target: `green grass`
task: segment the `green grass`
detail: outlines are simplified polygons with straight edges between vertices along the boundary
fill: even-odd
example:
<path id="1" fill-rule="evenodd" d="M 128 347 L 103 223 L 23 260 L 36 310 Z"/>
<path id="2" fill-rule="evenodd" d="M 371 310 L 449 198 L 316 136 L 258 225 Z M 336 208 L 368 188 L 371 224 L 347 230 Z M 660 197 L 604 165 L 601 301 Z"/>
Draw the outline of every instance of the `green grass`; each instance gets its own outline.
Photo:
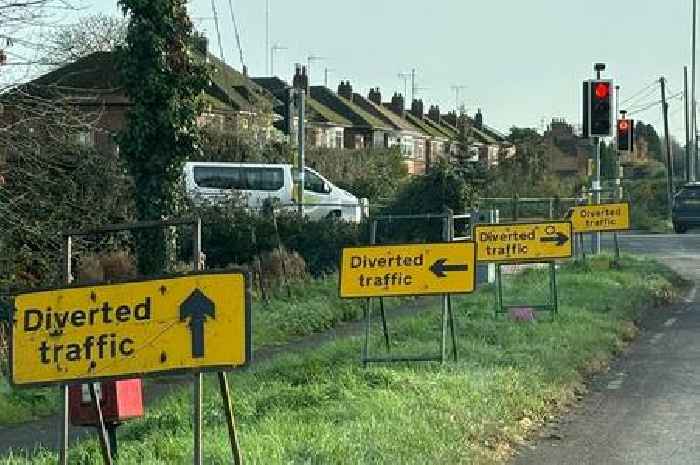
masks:
<path id="1" fill-rule="evenodd" d="M 280 289 L 271 297 L 268 303 L 263 303 L 256 298 L 253 315 L 253 337 L 254 349 L 282 344 L 335 327 L 341 322 L 353 321 L 361 316 L 361 307 L 357 301 L 343 301 L 338 297 L 337 277 L 330 275 L 327 279 L 292 283 L 289 288 Z M 28 389 L 12 390 L 6 379 L 0 376 L 0 426 L 27 422 L 58 411 L 60 398 L 57 388 Z"/>
<path id="2" fill-rule="evenodd" d="M 289 353 L 230 376 L 244 456 L 248 465 L 306 464 L 482 464 L 499 463 L 522 437 L 572 399 L 574 392 L 581 387 L 586 374 L 598 369 L 634 335 L 629 321 L 639 318 L 642 309 L 669 301 L 675 290 L 684 285 L 677 276 L 655 262 L 626 257 L 621 270 L 610 269 L 608 259 L 596 259 L 585 265 L 570 265 L 559 271 L 560 314 L 553 323 L 547 316 L 535 322 L 517 323 L 492 318 L 493 290 L 488 288 L 455 301 L 461 359 L 458 363 L 436 364 L 418 363 L 362 368 L 358 361 L 361 338 L 347 337 L 298 353 Z M 185 464 L 191 462 L 191 403 L 189 390 L 181 390 L 152 407 L 144 419 L 127 424 L 120 431 L 120 464 Z M 392 321 L 393 352 L 413 354 L 437 350 L 439 319 L 438 310 Z M 213 378 L 208 378 L 205 400 L 206 464 L 231 463 L 220 402 Z M 533 270 L 507 280 L 506 301 L 518 298 L 520 303 L 541 303 L 548 287 L 545 272 Z M 84 464 L 100 463 L 96 442 L 86 440 L 72 449 L 71 463 Z M 49 464 L 56 460 L 50 453 L 38 451 L 25 457 L 15 456 L 0 462 L 6 465 Z"/>

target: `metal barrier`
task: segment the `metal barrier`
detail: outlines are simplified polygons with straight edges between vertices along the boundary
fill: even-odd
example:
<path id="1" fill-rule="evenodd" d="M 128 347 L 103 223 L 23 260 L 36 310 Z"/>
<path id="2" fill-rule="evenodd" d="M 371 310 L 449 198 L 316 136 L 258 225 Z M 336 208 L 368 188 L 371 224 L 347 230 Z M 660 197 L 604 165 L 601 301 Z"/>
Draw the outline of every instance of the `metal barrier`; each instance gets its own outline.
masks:
<path id="1" fill-rule="evenodd" d="M 369 363 L 388 362 L 429 361 L 437 361 L 444 363 L 447 357 L 447 339 L 448 325 L 452 344 L 452 354 L 454 361 L 458 360 L 458 351 L 456 337 L 455 323 L 450 294 L 444 294 L 442 298 L 442 308 L 440 353 L 436 355 L 427 354 L 412 356 L 394 356 L 372 357 L 370 351 L 371 322 L 374 299 L 370 298 L 366 299 L 364 308 L 365 324 L 365 339 L 363 349 L 362 361 L 365 368 Z M 432 219 L 442 219 L 442 234 L 444 242 L 449 242 L 457 240 L 469 240 L 471 236 L 454 238 L 454 219 L 468 219 L 470 224 L 469 231 L 473 230 L 474 214 L 466 214 L 454 215 L 451 210 L 447 210 L 443 213 L 437 214 L 416 214 L 382 215 L 370 218 L 370 245 L 377 245 L 377 229 L 380 222 L 425 220 Z M 386 351 L 390 353 L 390 340 L 383 297 L 379 297 L 379 308 Z"/>

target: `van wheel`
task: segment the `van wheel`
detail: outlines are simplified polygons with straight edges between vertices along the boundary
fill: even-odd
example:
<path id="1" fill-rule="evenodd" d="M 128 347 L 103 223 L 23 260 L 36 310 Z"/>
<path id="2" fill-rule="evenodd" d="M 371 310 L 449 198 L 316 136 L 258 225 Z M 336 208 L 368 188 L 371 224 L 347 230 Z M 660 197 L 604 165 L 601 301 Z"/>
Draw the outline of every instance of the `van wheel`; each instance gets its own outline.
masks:
<path id="1" fill-rule="evenodd" d="M 342 215 L 341 211 L 337 210 L 331 212 L 326 216 L 330 219 L 340 219 Z"/>

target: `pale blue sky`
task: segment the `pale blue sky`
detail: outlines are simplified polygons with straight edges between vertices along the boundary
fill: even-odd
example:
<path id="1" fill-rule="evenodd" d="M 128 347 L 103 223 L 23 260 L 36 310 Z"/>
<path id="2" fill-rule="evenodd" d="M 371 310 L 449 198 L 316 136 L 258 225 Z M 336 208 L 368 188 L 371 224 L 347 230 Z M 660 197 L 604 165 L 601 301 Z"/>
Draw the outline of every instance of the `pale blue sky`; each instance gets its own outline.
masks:
<path id="1" fill-rule="evenodd" d="M 691 0 L 352 0 L 271 0 L 271 41 L 285 45 L 289 50 L 278 52 L 275 73 L 289 79 L 295 62 L 304 62 L 312 54 L 327 57 L 326 61 L 315 65 L 312 74 L 313 83 L 322 83 L 325 66 L 335 70 L 330 76 L 331 87 L 336 89 L 339 79 L 348 79 L 363 95 L 372 87 L 380 87 L 385 98 L 404 88 L 398 73 L 415 68 L 421 96 L 426 104 L 439 104 L 444 111 L 455 107 L 454 85 L 468 86 L 461 94 L 470 114 L 480 106 L 489 125 L 505 130 L 514 125 L 540 127 L 542 118 L 562 117 L 579 124 L 581 81 L 592 76 L 595 60 L 609 64 L 605 76 L 614 78 L 621 87 L 623 101 L 662 75 L 668 78 L 671 95 L 683 89 L 683 64 L 690 64 Z M 239 25 L 247 65 L 254 76 L 265 75 L 265 0 L 232 0 Z M 221 27 L 226 61 L 240 69 L 228 0 L 215 0 Z M 672 133 L 683 138 L 683 101 L 675 100 L 670 103 Z M 83 0 L 90 12 L 119 13 L 115 0 Z M 194 18 L 212 17 L 211 0 L 190 0 L 190 12 Z M 212 38 L 212 51 L 218 54 L 214 23 L 207 19 L 197 19 L 196 24 Z M 635 116 L 662 127 L 659 106 Z M 657 91 L 638 101 L 642 104 L 658 97 Z"/>

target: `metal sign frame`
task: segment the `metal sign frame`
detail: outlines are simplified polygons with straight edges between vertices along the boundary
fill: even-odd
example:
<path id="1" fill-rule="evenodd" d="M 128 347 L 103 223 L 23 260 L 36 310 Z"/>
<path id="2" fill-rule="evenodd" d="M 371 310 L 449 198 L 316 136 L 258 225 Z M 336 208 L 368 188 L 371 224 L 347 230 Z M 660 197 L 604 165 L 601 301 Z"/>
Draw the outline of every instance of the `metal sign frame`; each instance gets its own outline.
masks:
<path id="1" fill-rule="evenodd" d="M 536 263 L 544 263 L 548 264 L 549 272 L 549 298 L 547 303 L 534 305 L 526 304 L 513 304 L 505 305 L 503 297 L 503 280 L 501 267 L 507 265 L 515 265 L 526 264 L 523 262 L 504 263 L 500 262 L 496 263 L 496 299 L 494 313 L 494 317 L 507 314 L 509 310 L 516 308 L 531 308 L 540 311 L 549 311 L 552 315 L 553 320 L 558 313 L 558 292 L 556 276 L 556 263 L 553 261 L 548 261 L 544 262 L 533 262 Z"/>
<path id="2" fill-rule="evenodd" d="M 72 281 L 72 241 L 73 237 L 105 234 L 110 233 L 177 226 L 193 226 L 193 272 L 200 272 L 202 267 L 201 218 L 188 218 L 105 225 L 105 226 L 88 230 L 76 231 L 69 231 L 63 234 L 65 255 L 64 272 L 66 284 L 70 285 Z M 203 370 L 195 370 L 193 382 L 193 426 L 194 444 L 193 465 L 202 465 L 203 461 L 202 412 Z M 242 455 L 240 450 L 227 375 L 225 371 L 218 371 L 218 376 L 234 464 L 242 465 Z M 63 415 L 59 428 L 60 434 L 59 465 L 68 465 L 69 409 L 68 384 L 62 384 Z M 93 406 L 98 416 L 99 440 L 104 463 L 108 465 L 113 465 L 113 451 L 111 450 L 105 423 L 101 411 L 101 407 L 95 392 L 94 383 L 89 387 Z M 247 285 L 251 282 L 248 278 Z"/>
<path id="3" fill-rule="evenodd" d="M 373 301 L 378 298 L 365 298 L 364 310 L 365 324 L 365 335 L 361 359 L 364 367 L 371 363 L 422 362 L 430 362 L 435 361 L 443 363 L 447 360 L 447 339 L 448 325 L 452 346 L 452 357 L 454 361 L 458 361 L 458 350 L 454 314 L 452 308 L 451 294 L 442 294 L 440 351 L 438 354 L 426 354 L 411 356 L 371 356 L 370 351 Z M 389 215 L 371 218 L 370 237 L 370 245 L 377 245 L 376 240 L 378 223 L 383 221 L 390 222 L 398 220 L 416 220 L 441 218 L 443 220 L 442 229 L 443 240 L 447 243 L 454 241 L 454 218 L 469 218 L 473 225 L 473 215 L 454 215 L 451 209 L 442 214 Z M 378 297 L 380 314 L 386 351 L 390 354 L 390 337 L 387 323 L 383 297 Z"/>

